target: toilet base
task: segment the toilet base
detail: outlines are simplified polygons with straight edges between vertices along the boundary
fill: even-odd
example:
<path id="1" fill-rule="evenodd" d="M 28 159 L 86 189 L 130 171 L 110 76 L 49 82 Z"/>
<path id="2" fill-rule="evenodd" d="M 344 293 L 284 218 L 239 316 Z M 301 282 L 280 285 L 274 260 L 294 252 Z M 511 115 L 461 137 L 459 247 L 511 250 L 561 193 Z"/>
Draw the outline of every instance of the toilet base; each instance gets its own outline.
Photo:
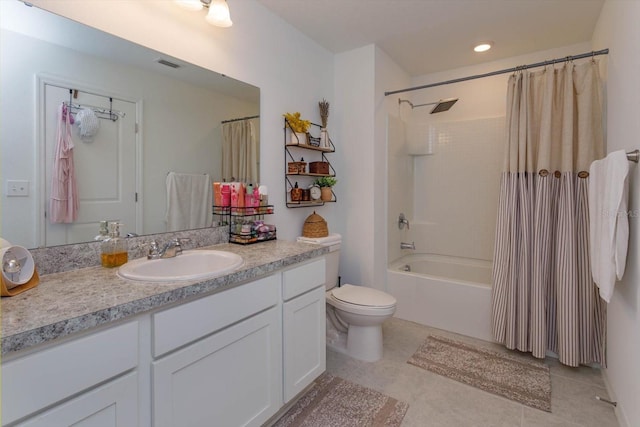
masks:
<path id="1" fill-rule="evenodd" d="M 383 345 L 382 330 L 381 326 L 372 326 L 362 327 L 350 325 L 347 333 L 339 331 L 327 316 L 326 331 L 326 347 L 332 350 L 363 361 L 373 362 L 382 358 L 383 352 Z"/>
<path id="2" fill-rule="evenodd" d="M 381 325 L 371 326 L 360 326 L 350 325 L 348 329 L 347 340 L 347 354 L 357 359 L 370 362 L 374 362 L 382 358 L 383 354 L 383 337 Z"/>
<path id="3" fill-rule="evenodd" d="M 330 349 L 347 355 L 347 333 L 339 331 L 327 315 L 326 322 L 326 346 Z"/>

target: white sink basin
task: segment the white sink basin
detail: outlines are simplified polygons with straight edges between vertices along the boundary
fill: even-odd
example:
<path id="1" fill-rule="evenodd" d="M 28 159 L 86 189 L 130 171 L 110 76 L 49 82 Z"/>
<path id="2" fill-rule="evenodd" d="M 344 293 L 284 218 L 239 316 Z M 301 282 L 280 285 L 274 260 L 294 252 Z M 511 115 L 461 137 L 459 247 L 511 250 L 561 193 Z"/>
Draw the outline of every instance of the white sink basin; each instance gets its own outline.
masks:
<path id="1" fill-rule="evenodd" d="M 149 260 L 145 258 L 130 261 L 119 268 L 118 275 L 126 279 L 157 282 L 166 282 L 203 279 L 211 278 L 232 272 L 243 264 L 243 259 L 238 255 L 230 252 L 213 250 L 188 250 L 173 258 Z"/>

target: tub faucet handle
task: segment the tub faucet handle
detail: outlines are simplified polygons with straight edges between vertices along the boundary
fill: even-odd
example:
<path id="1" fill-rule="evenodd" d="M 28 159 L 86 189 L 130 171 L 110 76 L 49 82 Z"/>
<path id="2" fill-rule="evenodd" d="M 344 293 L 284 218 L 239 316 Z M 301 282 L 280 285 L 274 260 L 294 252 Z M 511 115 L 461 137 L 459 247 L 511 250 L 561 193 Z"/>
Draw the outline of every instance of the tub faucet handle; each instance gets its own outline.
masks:
<path id="1" fill-rule="evenodd" d="M 398 222 L 398 226 L 400 230 L 404 229 L 405 224 L 408 230 L 409 228 L 410 230 L 409 222 L 404 213 L 400 213 L 399 216 Z"/>

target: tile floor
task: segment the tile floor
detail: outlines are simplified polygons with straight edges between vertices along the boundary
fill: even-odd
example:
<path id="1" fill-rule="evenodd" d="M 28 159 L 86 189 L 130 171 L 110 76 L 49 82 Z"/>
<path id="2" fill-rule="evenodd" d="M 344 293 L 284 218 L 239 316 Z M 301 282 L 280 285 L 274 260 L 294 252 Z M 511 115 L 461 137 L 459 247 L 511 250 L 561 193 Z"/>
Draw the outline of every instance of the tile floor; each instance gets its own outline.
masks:
<path id="1" fill-rule="evenodd" d="M 410 406 L 401 427 L 483 427 L 506 426 L 521 427 L 619 427 L 613 409 L 610 405 L 595 399 L 595 395 L 608 398 L 600 370 L 587 367 L 573 368 L 565 367 L 552 358 L 547 358 L 545 362 L 550 365 L 552 385 L 552 413 L 537 410 L 438 375 L 405 363 L 429 334 L 436 334 L 477 344 L 501 351 L 509 352 L 499 345 L 459 335 L 398 319 L 393 318 L 384 323 L 384 358 L 377 362 L 364 362 L 353 359 L 343 354 L 327 350 L 327 371 L 409 403 Z"/>

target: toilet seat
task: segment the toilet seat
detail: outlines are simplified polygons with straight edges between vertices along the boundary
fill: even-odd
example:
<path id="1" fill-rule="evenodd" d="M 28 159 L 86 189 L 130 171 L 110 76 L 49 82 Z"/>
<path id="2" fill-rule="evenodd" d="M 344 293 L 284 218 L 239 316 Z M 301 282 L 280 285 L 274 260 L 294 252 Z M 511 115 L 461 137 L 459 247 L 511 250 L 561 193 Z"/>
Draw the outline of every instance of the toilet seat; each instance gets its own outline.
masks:
<path id="1" fill-rule="evenodd" d="M 349 313 L 367 316 L 390 316 L 395 312 L 396 304 L 396 299 L 392 296 L 381 291 L 365 287 L 346 284 L 339 288 L 334 288 L 326 293 L 326 302 L 335 308 Z"/>
<path id="2" fill-rule="evenodd" d="M 386 308 L 395 307 L 396 303 L 396 299 L 392 296 L 384 292 L 366 287 L 346 284 L 341 287 L 332 289 L 331 293 L 335 299 L 339 300 L 345 303 L 372 308 Z"/>

